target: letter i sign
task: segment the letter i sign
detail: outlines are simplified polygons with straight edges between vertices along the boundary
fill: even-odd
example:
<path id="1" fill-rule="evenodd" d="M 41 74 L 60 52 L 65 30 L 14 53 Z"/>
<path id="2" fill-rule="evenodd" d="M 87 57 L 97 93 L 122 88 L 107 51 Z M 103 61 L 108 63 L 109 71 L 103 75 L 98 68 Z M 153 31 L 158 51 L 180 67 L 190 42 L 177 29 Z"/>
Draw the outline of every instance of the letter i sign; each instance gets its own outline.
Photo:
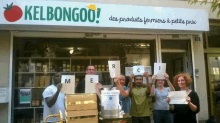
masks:
<path id="1" fill-rule="evenodd" d="M 18 20 L 22 17 L 23 13 L 21 8 L 18 6 L 12 4 L 14 3 L 11 3 L 8 7 L 8 5 L 7 3 L 7 7 L 2 7 L 5 9 L 4 14 L 5 19 L 10 22 L 14 22 Z"/>

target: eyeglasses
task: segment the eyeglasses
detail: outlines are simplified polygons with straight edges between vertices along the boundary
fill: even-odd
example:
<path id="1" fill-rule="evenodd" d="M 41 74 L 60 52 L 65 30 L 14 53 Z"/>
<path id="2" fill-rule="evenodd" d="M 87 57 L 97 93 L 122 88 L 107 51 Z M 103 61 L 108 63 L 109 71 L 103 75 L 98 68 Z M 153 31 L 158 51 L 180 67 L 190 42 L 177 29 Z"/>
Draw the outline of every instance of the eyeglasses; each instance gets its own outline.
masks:
<path id="1" fill-rule="evenodd" d="M 86 69 L 89 71 L 95 71 L 95 69 Z"/>

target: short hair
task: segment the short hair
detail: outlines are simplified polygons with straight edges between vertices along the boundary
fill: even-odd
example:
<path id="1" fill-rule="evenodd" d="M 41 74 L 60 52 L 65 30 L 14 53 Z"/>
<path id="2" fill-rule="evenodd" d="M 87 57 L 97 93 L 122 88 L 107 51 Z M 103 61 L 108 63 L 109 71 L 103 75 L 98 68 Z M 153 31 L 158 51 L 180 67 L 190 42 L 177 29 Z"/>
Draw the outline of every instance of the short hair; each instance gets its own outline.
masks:
<path id="1" fill-rule="evenodd" d="M 141 75 L 135 75 L 134 78 L 134 82 L 136 78 L 137 77 L 141 77 L 143 81 L 143 76 Z"/>
<path id="2" fill-rule="evenodd" d="M 127 77 L 123 74 L 119 75 L 122 76 L 124 76 L 125 78 Z"/>
<path id="3" fill-rule="evenodd" d="M 178 80 L 180 76 L 181 78 L 181 75 L 184 79 L 186 83 L 187 88 L 189 85 L 190 87 L 191 82 L 192 84 L 192 79 L 188 73 L 181 73 L 177 74 L 176 76 L 174 76 L 173 80 L 174 78 L 174 85 L 175 87 L 179 87 L 178 84 Z"/>
<path id="4" fill-rule="evenodd" d="M 88 65 L 86 69 L 87 71 L 88 69 L 88 67 L 93 66 L 95 69 L 95 66 L 93 65 Z"/>

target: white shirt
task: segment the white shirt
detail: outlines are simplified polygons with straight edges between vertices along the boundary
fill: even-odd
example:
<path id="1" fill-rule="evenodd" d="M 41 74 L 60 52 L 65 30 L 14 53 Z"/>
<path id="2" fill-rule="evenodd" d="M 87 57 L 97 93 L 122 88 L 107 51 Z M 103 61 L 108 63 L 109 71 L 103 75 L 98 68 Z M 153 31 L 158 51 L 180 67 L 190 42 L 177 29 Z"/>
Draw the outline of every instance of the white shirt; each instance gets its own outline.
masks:
<path id="1" fill-rule="evenodd" d="M 65 120 L 65 94 L 64 94 L 60 92 L 57 98 L 57 100 L 54 105 L 50 108 L 48 106 L 46 103 L 46 102 L 45 98 L 48 97 L 50 97 L 54 95 L 57 91 L 57 87 L 55 85 L 51 85 L 47 87 L 42 94 L 42 95 L 44 99 L 44 104 L 43 117 L 43 121 L 45 121 L 45 119 L 48 115 L 59 114 L 59 110 L 61 110 L 63 115 L 63 120 Z M 55 122 L 59 121 L 59 117 L 51 117 L 47 119 L 47 122 Z"/>

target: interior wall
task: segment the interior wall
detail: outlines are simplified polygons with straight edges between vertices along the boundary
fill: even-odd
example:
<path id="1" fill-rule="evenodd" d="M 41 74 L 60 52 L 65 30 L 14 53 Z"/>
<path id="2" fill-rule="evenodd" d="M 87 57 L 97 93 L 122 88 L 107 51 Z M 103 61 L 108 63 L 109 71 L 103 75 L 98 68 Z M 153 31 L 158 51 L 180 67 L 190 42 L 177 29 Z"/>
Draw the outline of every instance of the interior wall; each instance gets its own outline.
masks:
<path id="1" fill-rule="evenodd" d="M 9 85 L 9 71 L 10 63 L 9 65 L 10 61 L 10 32 L 0 32 L 0 57 L 1 55 L 0 60 L 0 69 L 1 67 L 0 74 L 0 87 L 8 87 Z M 8 104 L 1 104 L 0 102 L 0 121 L 3 123 L 7 123 L 8 121 Z"/>

